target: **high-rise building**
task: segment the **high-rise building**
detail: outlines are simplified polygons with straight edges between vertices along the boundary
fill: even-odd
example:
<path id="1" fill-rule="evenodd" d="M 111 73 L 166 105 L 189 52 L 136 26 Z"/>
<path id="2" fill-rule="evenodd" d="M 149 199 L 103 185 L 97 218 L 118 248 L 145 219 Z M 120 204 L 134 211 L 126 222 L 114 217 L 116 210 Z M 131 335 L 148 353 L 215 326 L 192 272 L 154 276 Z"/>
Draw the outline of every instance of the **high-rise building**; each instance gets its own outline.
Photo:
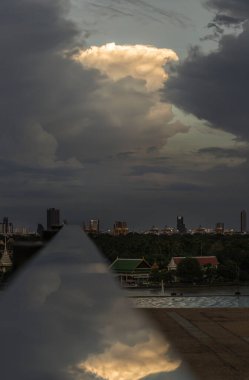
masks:
<path id="1" fill-rule="evenodd" d="M 247 230 L 247 218 L 246 211 L 244 210 L 242 210 L 240 216 L 240 229 L 241 233 L 245 233 Z"/>
<path id="2" fill-rule="evenodd" d="M 3 220 L 3 233 L 8 233 L 9 226 L 8 217 L 4 217 Z"/>
<path id="3" fill-rule="evenodd" d="M 60 224 L 60 211 L 59 209 L 51 208 L 49 209 L 47 209 L 47 230 L 49 230 L 53 229 L 53 226 L 59 226 Z"/>
<path id="4" fill-rule="evenodd" d="M 224 223 L 222 222 L 218 222 L 216 223 L 215 232 L 218 234 L 224 234 Z"/>
<path id="5" fill-rule="evenodd" d="M 13 225 L 13 223 L 9 223 L 8 217 L 4 217 L 2 223 L 0 223 L 0 233 L 7 234 L 13 234 L 14 230 Z"/>
<path id="6" fill-rule="evenodd" d="M 116 221 L 114 224 L 113 230 L 113 234 L 114 236 L 123 235 L 127 235 L 129 231 L 128 227 L 126 222 L 122 221 Z"/>
<path id="7" fill-rule="evenodd" d="M 177 216 L 177 229 L 179 232 L 180 233 L 185 233 L 187 232 L 186 227 L 184 223 L 184 219 L 183 216 Z"/>
<path id="8" fill-rule="evenodd" d="M 42 224 L 39 223 L 37 227 L 37 234 L 41 236 L 42 236 L 44 232 L 44 228 Z"/>
<path id="9" fill-rule="evenodd" d="M 94 233 L 98 234 L 99 232 L 99 219 L 91 219 L 89 222 L 89 231 L 90 233 Z"/>
<path id="10" fill-rule="evenodd" d="M 98 234 L 100 231 L 100 223 L 99 219 L 92 219 L 86 224 L 84 221 L 82 226 L 84 231 L 87 233 L 91 233 Z"/>

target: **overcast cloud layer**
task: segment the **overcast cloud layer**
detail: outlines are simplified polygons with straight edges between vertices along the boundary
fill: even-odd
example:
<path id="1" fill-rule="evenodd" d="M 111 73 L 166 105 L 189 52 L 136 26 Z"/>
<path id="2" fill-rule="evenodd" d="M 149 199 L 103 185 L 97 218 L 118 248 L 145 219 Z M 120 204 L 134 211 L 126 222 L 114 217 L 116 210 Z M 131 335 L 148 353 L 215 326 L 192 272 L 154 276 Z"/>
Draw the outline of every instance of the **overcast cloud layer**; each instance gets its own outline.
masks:
<path id="1" fill-rule="evenodd" d="M 178 59 L 177 51 L 167 44 L 167 35 L 164 49 L 137 43 L 125 45 L 111 44 L 88 47 L 84 25 L 81 30 L 74 22 L 69 20 L 70 2 L 65 0 L 2 0 L 0 8 L 0 47 L 2 54 L 0 62 L 0 118 L 1 138 L 0 143 L 1 199 L 0 204 L 3 216 L 8 215 L 15 224 L 43 221 L 47 207 L 60 207 L 65 217 L 74 222 L 93 217 L 105 218 L 110 225 L 115 219 L 127 219 L 132 228 L 138 226 L 144 227 L 156 223 L 172 223 L 178 213 L 189 215 L 189 223 L 203 223 L 213 220 L 212 209 L 208 204 L 210 195 L 214 202 L 218 190 L 223 195 L 225 187 L 229 185 L 229 191 L 218 207 L 222 219 L 228 216 L 223 211 L 235 188 L 230 184 L 231 174 L 242 186 L 245 195 L 248 187 L 241 175 L 247 164 L 248 149 L 246 143 L 235 141 L 235 137 L 248 137 L 247 125 L 248 114 L 246 85 L 248 78 L 248 26 L 245 20 L 248 16 L 248 7 L 242 1 L 225 3 L 217 0 L 206 4 L 217 10 L 219 17 L 211 21 L 222 28 L 226 17 L 235 17 L 233 24 L 243 25 L 243 32 L 238 36 L 221 37 L 219 51 L 204 55 L 197 49 L 193 49 L 187 61 L 179 64 L 176 77 L 171 72 L 169 66 Z M 138 12 L 140 18 L 156 17 L 156 22 L 170 19 L 171 13 L 163 12 L 156 6 L 150 6 L 143 1 L 135 2 L 126 1 L 114 8 L 114 2 L 104 2 L 105 8 L 112 7 L 122 18 L 122 12 Z M 202 124 L 195 119 L 185 118 L 172 104 L 204 120 Z M 198 215 L 202 204 L 207 204 L 206 216 Z M 94 2 L 96 12 L 104 11 L 100 3 Z M 175 12 L 174 19 L 182 28 L 183 22 Z M 233 213 L 241 206 L 233 202 Z M 230 133 L 221 133 L 220 129 Z"/>
<path id="2" fill-rule="evenodd" d="M 85 68 L 74 60 L 69 50 L 82 47 L 81 35 L 72 22 L 65 20 L 68 2 L 64 1 L 32 1 L 26 0 L 22 1 L 2 1 L 0 18 L 1 26 L 1 34 L 5 36 L 0 42 L 4 55 L 1 61 L 1 124 L 3 131 L 1 142 L 0 156 L 7 174 L 9 197 L 13 196 L 13 202 L 2 201 L 5 208 L 18 206 L 18 191 L 29 197 L 27 203 L 37 200 L 49 206 L 50 198 L 71 198 L 75 191 L 79 200 L 81 190 L 88 186 L 91 180 L 88 176 L 96 175 L 95 182 L 89 186 L 106 185 L 101 181 L 114 182 L 116 175 L 116 168 L 108 164 L 108 168 L 97 168 L 85 169 L 88 163 L 101 163 L 117 157 L 122 159 L 130 155 L 136 155 L 140 160 L 150 149 L 157 151 L 166 143 L 168 138 L 179 132 L 186 132 L 188 128 L 173 120 L 171 106 L 160 103 L 157 96 L 152 96 L 147 92 L 146 83 L 140 74 L 124 73 L 114 81 L 89 67 L 96 68 L 94 64 Z M 169 58 L 156 60 L 157 49 L 143 47 L 146 52 L 151 50 L 156 62 L 151 62 L 151 69 L 165 77 L 162 66 Z M 178 58 L 175 53 L 168 51 L 174 59 Z M 102 170 L 108 170 L 108 178 Z M 139 69 L 139 61 L 134 69 Z"/>

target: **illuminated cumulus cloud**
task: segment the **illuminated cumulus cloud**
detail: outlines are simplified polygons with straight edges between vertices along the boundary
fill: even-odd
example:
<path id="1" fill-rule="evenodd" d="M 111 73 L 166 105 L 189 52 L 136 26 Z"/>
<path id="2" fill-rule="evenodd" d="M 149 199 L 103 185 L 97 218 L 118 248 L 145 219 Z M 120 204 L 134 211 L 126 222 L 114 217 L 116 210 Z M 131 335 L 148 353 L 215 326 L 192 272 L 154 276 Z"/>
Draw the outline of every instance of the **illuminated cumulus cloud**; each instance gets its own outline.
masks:
<path id="1" fill-rule="evenodd" d="M 153 375 L 159 373 L 171 372 L 179 368 L 181 362 L 178 360 L 170 360 L 167 356 L 169 345 L 154 336 L 150 336 L 148 341 L 133 345 L 129 345 L 125 343 L 117 342 L 107 349 L 102 353 L 94 355 L 90 355 L 86 360 L 78 365 L 76 369 L 70 372 L 78 375 L 77 379 L 83 379 L 83 371 L 105 380 L 138 380 L 150 375 Z"/>
<path id="2" fill-rule="evenodd" d="M 167 80 L 168 76 L 164 68 L 164 65 L 169 62 L 179 60 L 177 55 L 172 49 L 162 49 L 151 46 L 143 45 L 117 45 L 114 43 L 109 43 L 100 47 L 94 46 L 86 50 L 83 50 L 75 56 L 76 60 L 82 63 L 85 67 L 98 69 L 101 73 L 106 75 L 115 81 L 128 76 L 145 81 L 147 90 L 152 91 L 158 90 L 162 87 L 165 80 Z"/>
<path id="3" fill-rule="evenodd" d="M 168 76 L 164 66 L 167 62 L 176 61 L 178 57 L 174 51 L 167 49 L 159 49 L 155 47 L 143 45 L 126 45 L 122 46 L 111 43 L 100 47 L 94 46 L 77 54 L 74 59 L 82 64 L 83 69 L 96 69 L 103 75 L 98 76 L 96 90 L 90 94 L 84 106 L 89 110 L 89 126 L 85 126 L 84 122 L 77 127 L 78 136 L 75 146 L 75 140 L 73 150 L 85 155 L 89 149 L 89 144 L 82 150 L 82 141 L 93 141 L 95 148 L 90 147 L 90 155 L 97 152 L 103 157 L 119 154 L 121 152 L 131 151 L 136 152 L 136 157 L 143 159 L 148 149 L 153 145 L 158 151 L 167 143 L 168 139 L 176 134 L 188 132 L 189 128 L 179 123 L 175 123 L 175 116 L 172 110 L 172 106 L 161 102 L 159 90 Z M 81 147 L 75 149 L 79 141 Z M 71 129 L 65 133 L 72 133 Z M 67 138 L 67 144 L 71 140 Z M 82 139 L 80 135 L 82 130 Z M 80 158 L 82 162 L 84 157 Z"/>

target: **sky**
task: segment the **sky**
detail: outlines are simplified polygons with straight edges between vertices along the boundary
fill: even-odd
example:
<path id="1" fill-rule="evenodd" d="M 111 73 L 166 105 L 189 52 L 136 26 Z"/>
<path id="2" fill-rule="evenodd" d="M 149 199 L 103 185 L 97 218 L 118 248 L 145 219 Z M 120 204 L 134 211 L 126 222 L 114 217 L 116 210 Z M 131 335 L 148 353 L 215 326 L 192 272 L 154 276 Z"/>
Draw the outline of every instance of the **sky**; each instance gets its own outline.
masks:
<path id="1" fill-rule="evenodd" d="M 92 218 L 99 218 L 103 229 L 111 226 L 115 220 L 127 220 L 130 229 L 142 230 L 153 226 L 176 225 L 176 215 L 184 215 L 187 227 L 202 226 L 213 227 L 216 222 L 225 222 L 226 227 L 239 228 L 240 211 L 248 207 L 249 182 L 248 177 L 248 122 L 249 110 L 247 97 L 249 73 L 249 6 L 247 0 L 133 0 L 21 0 L 2 0 L 0 7 L 1 51 L 0 68 L 0 152 L 1 188 L 0 207 L 2 216 L 8 216 L 15 225 L 34 225 L 45 222 L 46 209 L 52 207 L 60 208 L 62 217 L 74 224 Z"/>

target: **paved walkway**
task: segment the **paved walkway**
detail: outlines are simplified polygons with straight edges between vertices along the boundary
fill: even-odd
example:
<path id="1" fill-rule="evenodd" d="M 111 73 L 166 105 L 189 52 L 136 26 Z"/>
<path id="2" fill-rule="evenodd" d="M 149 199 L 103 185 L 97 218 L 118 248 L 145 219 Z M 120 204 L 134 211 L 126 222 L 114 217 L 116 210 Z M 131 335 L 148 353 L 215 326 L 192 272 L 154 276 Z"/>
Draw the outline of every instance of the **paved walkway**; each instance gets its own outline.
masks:
<path id="1" fill-rule="evenodd" d="M 169 338 L 172 343 L 192 369 L 198 379 L 205 380 L 249 380 L 249 308 L 224 309 L 205 309 L 143 309 L 149 316 L 154 319 L 163 333 Z"/>

